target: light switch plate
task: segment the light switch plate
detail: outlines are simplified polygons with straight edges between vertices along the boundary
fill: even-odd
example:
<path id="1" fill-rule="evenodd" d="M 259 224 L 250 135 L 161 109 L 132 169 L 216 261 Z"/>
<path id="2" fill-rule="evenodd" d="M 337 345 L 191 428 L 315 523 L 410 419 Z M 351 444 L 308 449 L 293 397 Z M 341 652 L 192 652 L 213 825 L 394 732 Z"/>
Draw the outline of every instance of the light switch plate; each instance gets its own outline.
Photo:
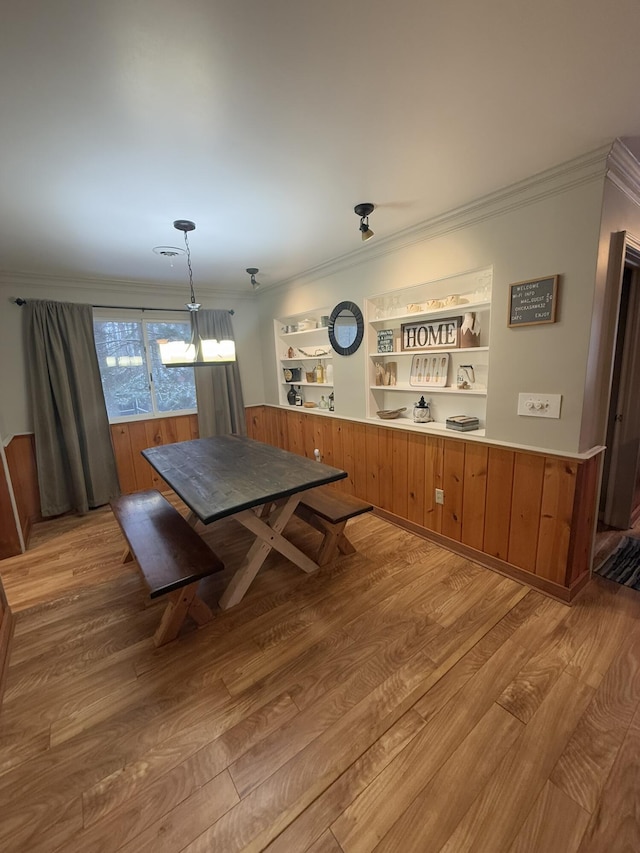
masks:
<path id="1" fill-rule="evenodd" d="M 518 394 L 518 403 L 517 414 L 524 416 L 560 419 L 561 404 L 562 395 L 556 394 L 544 394 L 523 392 Z"/>

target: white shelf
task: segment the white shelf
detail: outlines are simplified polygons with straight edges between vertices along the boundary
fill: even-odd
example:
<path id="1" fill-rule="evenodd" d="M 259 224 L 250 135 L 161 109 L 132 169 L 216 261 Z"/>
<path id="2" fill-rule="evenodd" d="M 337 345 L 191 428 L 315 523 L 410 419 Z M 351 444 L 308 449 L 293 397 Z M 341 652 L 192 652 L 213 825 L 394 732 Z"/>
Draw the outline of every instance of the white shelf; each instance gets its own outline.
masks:
<path id="1" fill-rule="evenodd" d="M 466 414 L 478 417 L 483 428 L 485 423 L 489 367 L 492 275 L 491 267 L 409 286 L 372 296 L 365 300 L 366 340 L 365 386 L 367 390 L 367 421 L 391 427 L 450 435 L 456 431 L 444 428 L 445 419 L 466 410 Z M 400 349 L 401 326 L 408 324 L 419 326 L 465 315 L 476 314 L 475 329 L 481 331 L 477 347 L 446 346 L 442 348 Z M 396 420 L 379 419 L 376 415 L 377 410 L 394 408 L 418 400 L 422 396 L 430 400 L 431 415 L 437 419 L 435 423 L 414 425 L 411 411 Z M 447 361 L 447 372 L 438 377 L 449 384 L 411 385 L 411 366 L 416 363 L 415 357 Z M 457 378 L 461 365 L 473 363 L 476 381 L 473 388 L 458 388 Z M 398 349 L 390 352 L 379 352 L 377 346 L 379 331 L 392 329 L 391 337 Z M 395 363 L 396 385 L 375 385 L 380 367 L 387 371 Z M 484 437 L 484 429 L 469 432 L 470 437 Z M 409 306 L 421 310 L 407 310 Z"/>
<path id="2" fill-rule="evenodd" d="M 280 332 L 279 337 L 288 339 L 292 338 L 296 339 L 301 337 L 303 338 L 307 336 L 319 333 L 324 332 L 328 339 L 328 327 L 322 326 L 323 327 L 318 327 L 301 331 L 293 332 Z"/>
<path id="3" fill-rule="evenodd" d="M 375 417 L 367 419 L 370 422 L 375 423 L 379 426 L 395 428 L 408 429 L 423 432 L 428 432 L 461 437 L 468 436 L 481 437 L 485 437 L 485 429 L 470 430 L 462 431 L 449 428 L 442 422 L 433 421 L 426 423 L 415 423 L 411 417 L 401 417 L 394 419 L 387 419 Z"/>
<path id="4" fill-rule="evenodd" d="M 387 352 L 370 352 L 369 355 L 372 358 L 379 358 L 420 355 L 418 356 L 432 355 L 437 355 L 443 353 L 449 353 L 453 354 L 462 353 L 486 352 L 490 350 L 488 346 L 479 346 L 477 347 L 461 347 L 445 349 L 431 350 L 411 350 Z"/>
<path id="5" fill-rule="evenodd" d="M 328 388 L 332 389 L 334 386 L 330 384 L 326 383 L 311 382 L 303 381 L 290 380 L 288 381 L 282 381 L 281 384 L 287 386 L 291 385 L 300 386 L 306 386 L 318 388 Z"/>
<path id="6" fill-rule="evenodd" d="M 318 414 L 330 416 L 337 416 L 337 413 L 328 409 L 321 408 L 317 405 L 313 407 L 305 407 L 303 404 L 302 406 L 279 404 L 277 408 L 290 409 L 301 409 L 308 413 Z"/>
<path id="7" fill-rule="evenodd" d="M 463 396 L 473 396 L 486 397 L 487 393 L 486 389 L 461 389 L 451 386 L 412 386 L 406 383 L 399 383 L 395 385 L 369 385 L 371 391 L 393 392 L 397 391 L 418 393 L 422 395 L 441 394 L 457 394 Z"/>
<path id="8" fill-rule="evenodd" d="M 318 356 L 312 355 L 314 356 L 303 356 L 291 358 L 284 358 L 280 359 L 281 363 L 296 363 L 302 361 L 317 360 L 331 360 L 333 355 Z"/>
<path id="9" fill-rule="evenodd" d="M 457 316 L 462 313 L 474 312 L 483 309 L 490 309 L 491 302 L 483 301 L 485 302 L 463 303 L 423 312 L 414 312 L 402 314 L 398 314 L 383 318 L 369 319 L 370 324 L 377 327 L 391 326 L 398 321 L 405 323 L 411 321 L 418 321 L 422 319 Z"/>

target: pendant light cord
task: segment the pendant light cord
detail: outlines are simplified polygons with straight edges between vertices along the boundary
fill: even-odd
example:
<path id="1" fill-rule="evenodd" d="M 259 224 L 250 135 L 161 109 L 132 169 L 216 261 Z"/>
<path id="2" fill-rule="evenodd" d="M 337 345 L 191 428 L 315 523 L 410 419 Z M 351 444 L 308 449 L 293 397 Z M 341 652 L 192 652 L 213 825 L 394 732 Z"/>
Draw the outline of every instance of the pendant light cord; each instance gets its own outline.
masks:
<path id="1" fill-rule="evenodd" d="M 191 261 L 190 249 L 187 232 L 183 231 L 187 255 L 187 263 L 189 275 L 190 291 L 191 300 L 191 304 L 195 306 L 196 302 L 193 283 L 193 277 Z M 191 310 L 197 310 L 196 308 Z"/>

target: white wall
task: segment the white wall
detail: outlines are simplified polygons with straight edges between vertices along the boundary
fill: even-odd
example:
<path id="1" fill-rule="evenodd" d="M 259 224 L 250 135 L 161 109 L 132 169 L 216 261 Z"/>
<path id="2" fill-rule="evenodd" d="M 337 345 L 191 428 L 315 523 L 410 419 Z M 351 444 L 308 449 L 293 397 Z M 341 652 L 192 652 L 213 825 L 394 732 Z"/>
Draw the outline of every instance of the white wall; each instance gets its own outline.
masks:
<path id="1" fill-rule="evenodd" d="M 487 401 L 487 439 L 568 453 L 584 452 L 603 441 L 610 351 L 599 315 L 607 298 L 605 282 L 610 232 L 627 228 L 640 238 L 640 208 L 606 179 L 608 149 L 602 149 L 386 240 L 379 234 L 348 256 L 286 284 L 241 299 L 218 296 L 199 287 L 198 295 L 206 307 L 232 308 L 246 405 L 277 402 L 279 377 L 274 351 L 273 318 L 309 312 L 349 299 L 362 306 L 366 297 L 482 268 L 493 267 L 493 287 L 489 389 Z M 3 437 L 32 429 L 26 394 L 21 309 L 8 301 L 13 296 L 128 305 L 181 306 L 186 294 L 166 288 L 136 287 L 121 283 L 105 285 L 34 281 L 24 276 L 14 281 L 0 280 L 0 339 L 3 343 L 0 377 Z M 560 274 L 557 323 L 509 330 L 507 322 L 509 283 Z M 363 346 L 354 356 L 334 358 L 334 380 L 337 414 L 363 419 L 366 409 L 367 350 Z M 562 394 L 562 411 L 560 420 L 521 417 L 516 414 L 517 396 L 520 391 Z M 354 217 L 354 242 L 359 237 Z"/>
<path id="2" fill-rule="evenodd" d="M 271 318 L 309 311 L 349 298 L 362 307 L 365 297 L 493 265 L 493 292 L 486 438 L 567 452 L 583 450 L 579 446 L 604 179 L 605 154 L 598 159 L 533 179 L 528 187 L 520 186 L 462 211 L 459 215 L 425 229 L 424 236 L 405 240 L 405 245 L 376 248 L 375 238 L 363 245 L 357 256 L 349 259 L 350 267 L 317 277 L 309 276 L 261 297 L 266 401 L 278 402 Z M 560 274 L 559 307 L 555 324 L 508 329 L 507 322 L 509 283 Z M 365 417 L 365 347 L 349 358 L 334 357 L 334 381 L 337 413 L 349 417 Z M 516 414 L 518 392 L 562 394 L 562 412 L 560 420 L 528 418 Z M 359 239 L 354 226 L 354 240 Z"/>
<path id="3" fill-rule="evenodd" d="M 184 288 L 180 290 L 116 282 L 104 284 L 72 283 L 51 280 L 45 281 L 19 276 L 12 280 L 0 279 L 0 339 L 2 343 L 2 358 L 0 362 L 0 399 L 2 403 L 2 434 L 5 439 L 13 435 L 33 430 L 26 381 L 26 356 L 23 337 L 24 323 L 24 310 L 9 301 L 13 297 L 51 299 L 61 301 L 130 306 L 182 308 L 187 295 Z M 238 360 L 246 405 L 263 402 L 263 381 L 261 360 L 256 357 L 256 342 L 261 331 L 256 301 L 252 294 L 249 298 L 218 296 L 199 286 L 197 295 L 204 307 L 234 309 L 232 321 L 237 341 Z"/>

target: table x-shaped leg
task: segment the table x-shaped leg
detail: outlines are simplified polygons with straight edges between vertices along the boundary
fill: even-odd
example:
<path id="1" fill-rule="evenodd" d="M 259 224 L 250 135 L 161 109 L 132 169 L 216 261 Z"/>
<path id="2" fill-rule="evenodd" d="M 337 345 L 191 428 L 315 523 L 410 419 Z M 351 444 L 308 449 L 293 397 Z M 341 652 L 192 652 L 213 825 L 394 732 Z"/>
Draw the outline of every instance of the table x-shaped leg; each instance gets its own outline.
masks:
<path id="1" fill-rule="evenodd" d="M 281 534 L 293 514 L 300 499 L 300 495 L 294 495 L 275 502 L 275 508 L 266 519 L 258 516 L 253 510 L 246 510 L 232 516 L 257 536 L 242 564 L 235 573 L 219 601 L 220 607 L 225 610 L 240 602 L 271 550 L 275 549 L 306 572 L 310 573 L 319 568 L 317 564 L 285 538 Z"/>

